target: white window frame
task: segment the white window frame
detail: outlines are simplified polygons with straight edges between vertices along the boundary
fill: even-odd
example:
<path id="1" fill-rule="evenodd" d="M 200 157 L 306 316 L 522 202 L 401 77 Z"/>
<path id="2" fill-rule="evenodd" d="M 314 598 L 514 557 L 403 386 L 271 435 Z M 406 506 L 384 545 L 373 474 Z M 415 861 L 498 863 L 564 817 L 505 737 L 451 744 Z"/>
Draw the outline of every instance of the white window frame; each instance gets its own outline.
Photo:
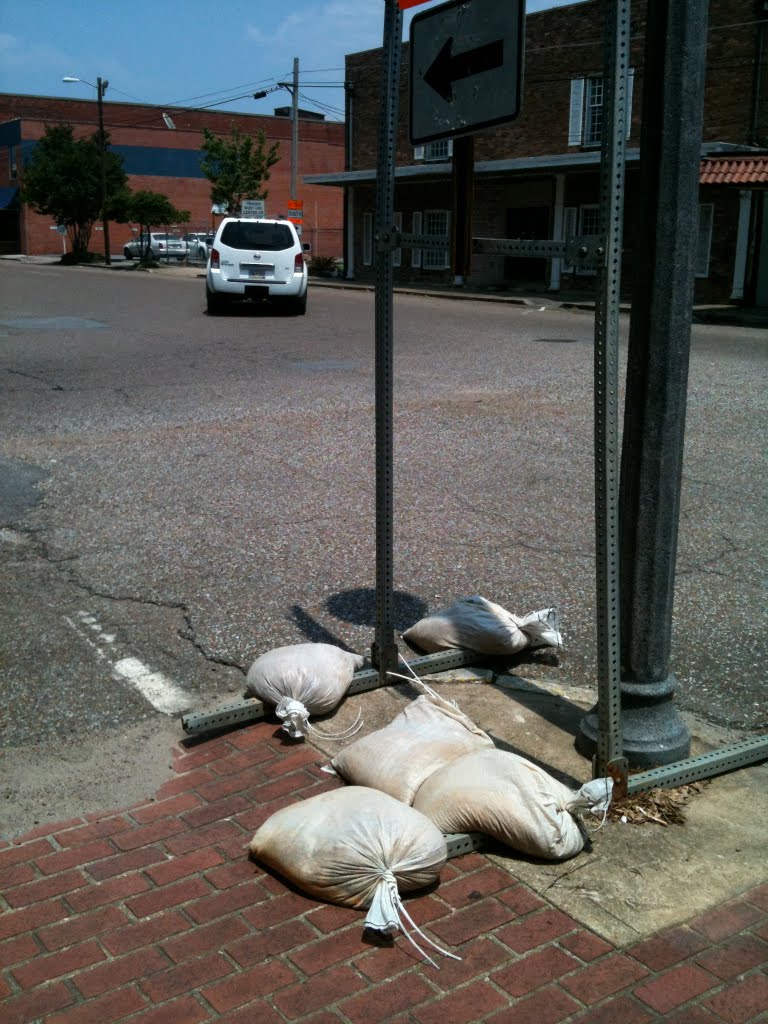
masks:
<path id="1" fill-rule="evenodd" d="M 412 228 L 413 234 L 420 235 L 422 232 L 423 219 L 421 211 L 414 211 L 412 215 Z M 411 268 L 421 268 L 422 264 L 422 250 L 419 248 L 411 248 Z"/>
<path id="2" fill-rule="evenodd" d="M 415 146 L 413 152 L 414 160 L 423 160 L 426 162 L 444 162 L 452 158 L 453 152 L 453 139 L 446 139 L 442 140 L 437 140 L 421 145 Z"/>
<path id="3" fill-rule="evenodd" d="M 363 266 L 371 266 L 373 263 L 373 216 L 372 212 L 367 212 L 363 214 Z"/>
<path id="4" fill-rule="evenodd" d="M 597 147 L 601 142 L 600 137 L 586 138 L 589 109 L 602 109 L 602 96 L 600 105 L 590 104 L 591 93 L 598 81 L 602 85 L 602 76 L 595 75 L 571 79 L 568 139 L 568 146 Z M 630 67 L 627 77 L 627 111 L 625 136 L 627 140 L 631 136 L 633 92 L 635 69 Z"/>
<path id="5" fill-rule="evenodd" d="M 445 237 L 449 235 L 450 229 L 450 211 L 445 209 L 431 209 L 424 211 L 424 234 Z M 448 269 L 450 265 L 450 253 L 448 249 L 425 249 L 422 254 L 422 266 L 424 270 L 441 270 Z M 436 230 L 438 220 L 442 222 L 440 230 Z"/>
<path id="6" fill-rule="evenodd" d="M 714 203 L 701 203 L 699 207 L 697 242 L 695 257 L 695 268 L 694 272 L 696 278 L 705 278 L 709 276 L 709 269 L 711 254 L 711 248 L 714 214 Z"/>

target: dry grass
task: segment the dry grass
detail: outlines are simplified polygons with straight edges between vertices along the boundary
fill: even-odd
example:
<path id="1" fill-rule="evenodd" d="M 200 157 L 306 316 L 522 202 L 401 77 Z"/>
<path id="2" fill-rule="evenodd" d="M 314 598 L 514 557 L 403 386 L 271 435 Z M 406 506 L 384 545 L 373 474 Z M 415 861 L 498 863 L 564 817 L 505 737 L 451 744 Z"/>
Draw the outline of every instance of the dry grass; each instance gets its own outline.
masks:
<path id="1" fill-rule="evenodd" d="M 672 824 L 682 825 L 686 822 L 685 806 L 691 799 L 702 792 L 709 783 L 709 780 L 701 780 L 673 788 L 655 789 L 644 793 L 628 795 L 624 800 L 612 802 L 607 816 L 610 821 L 623 821 L 634 824 L 642 824 L 655 823 L 666 827 Z"/>

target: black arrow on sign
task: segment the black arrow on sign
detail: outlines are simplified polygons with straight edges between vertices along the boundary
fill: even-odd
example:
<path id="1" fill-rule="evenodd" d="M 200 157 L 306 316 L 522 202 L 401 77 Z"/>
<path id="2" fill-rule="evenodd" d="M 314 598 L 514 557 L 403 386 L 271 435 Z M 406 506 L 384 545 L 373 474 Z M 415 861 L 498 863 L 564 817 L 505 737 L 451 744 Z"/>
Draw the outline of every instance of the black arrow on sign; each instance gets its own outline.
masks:
<path id="1" fill-rule="evenodd" d="M 471 77 L 502 66 L 504 61 L 504 53 L 503 38 L 453 56 L 452 51 L 453 37 L 449 37 L 424 75 L 424 81 L 436 91 L 447 103 L 453 100 L 453 83 L 461 79 Z"/>

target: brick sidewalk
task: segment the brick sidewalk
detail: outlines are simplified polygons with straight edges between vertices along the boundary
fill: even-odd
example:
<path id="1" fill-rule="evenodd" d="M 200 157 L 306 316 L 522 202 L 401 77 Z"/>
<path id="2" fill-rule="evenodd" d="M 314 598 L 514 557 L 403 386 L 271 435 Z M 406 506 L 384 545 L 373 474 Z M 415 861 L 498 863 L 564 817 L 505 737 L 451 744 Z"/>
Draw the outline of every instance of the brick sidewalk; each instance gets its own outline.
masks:
<path id="1" fill-rule="evenodd" d="M 261 723 L 178 752 L 175 776 L 154 799 L 123 812 L 94 815 L 37 830 L 14 843 L 0 842 L 0 1015 L 5 1024 L 103 1024 L 123 1020 L 154 1024 L 194 1024 L 205 1021 L 257 1024 L 300 1021 L 315 1024 L 465 1024 L 484 1020 L 502 1024 L 639 1024 L 646 1021 L 743 1023 L 768 1020 L 768 883 L 686 923 L 626 949 L 615 948 L 551 905 L 478 853 L 448 862 L 436 892 L 406 902 L 411 915 L 436 941 L 462 956 L 462 962 L 442 960 L 439 972 L 417 961 L 401 935 L 392 948 L 376 948 L 362 942 L 363 913 L 318 903 L 290 890 L 248 859 L 246 846 L 257 827 L 279 807 L 339 785 L 318 769 L 326 759 L 309 745 L 284 745 L 272 724 Z"/>

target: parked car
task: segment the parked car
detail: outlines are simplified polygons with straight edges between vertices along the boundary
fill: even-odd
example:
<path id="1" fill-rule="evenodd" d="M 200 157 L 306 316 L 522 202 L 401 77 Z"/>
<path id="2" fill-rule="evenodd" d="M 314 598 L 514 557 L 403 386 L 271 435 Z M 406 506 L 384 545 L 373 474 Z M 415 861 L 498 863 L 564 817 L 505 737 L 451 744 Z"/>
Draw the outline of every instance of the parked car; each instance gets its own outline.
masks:
<path id="1" fill-rule="evenodd" d="M 123 250 L 125 258 L 129 260 L 140 256 L 143 252 L 157 260 L 170 258 L 181 261 L 187 258 L 187 245 L 178 234 L 162 232 L 150 232 L 148 236 L 144 234 L 135 237 L 125 245 Z"/>
<path id="2" fill-rule="evenodd" d="M 214 233 L 210 233 L 192 232 L 184 235 L 183 240 L 187 245 L 187 252 L 188 258 L 192 259 L 207 260 L 208 255 L 214 240 Z"/>
<path id="3" fill-rule="evenodd" d="M 225 218 L 218 227 L 210 254 L 206 277 L 207 312 L 214 315 L 220 312 L 233 300 L 257 300 L 268 299 L 298 315 L 306 314 L 308 273 L 304 252 L 309 250 L 309 245 L 303 246 L 293 223 L 287 220 L 236 218 Z"/>

